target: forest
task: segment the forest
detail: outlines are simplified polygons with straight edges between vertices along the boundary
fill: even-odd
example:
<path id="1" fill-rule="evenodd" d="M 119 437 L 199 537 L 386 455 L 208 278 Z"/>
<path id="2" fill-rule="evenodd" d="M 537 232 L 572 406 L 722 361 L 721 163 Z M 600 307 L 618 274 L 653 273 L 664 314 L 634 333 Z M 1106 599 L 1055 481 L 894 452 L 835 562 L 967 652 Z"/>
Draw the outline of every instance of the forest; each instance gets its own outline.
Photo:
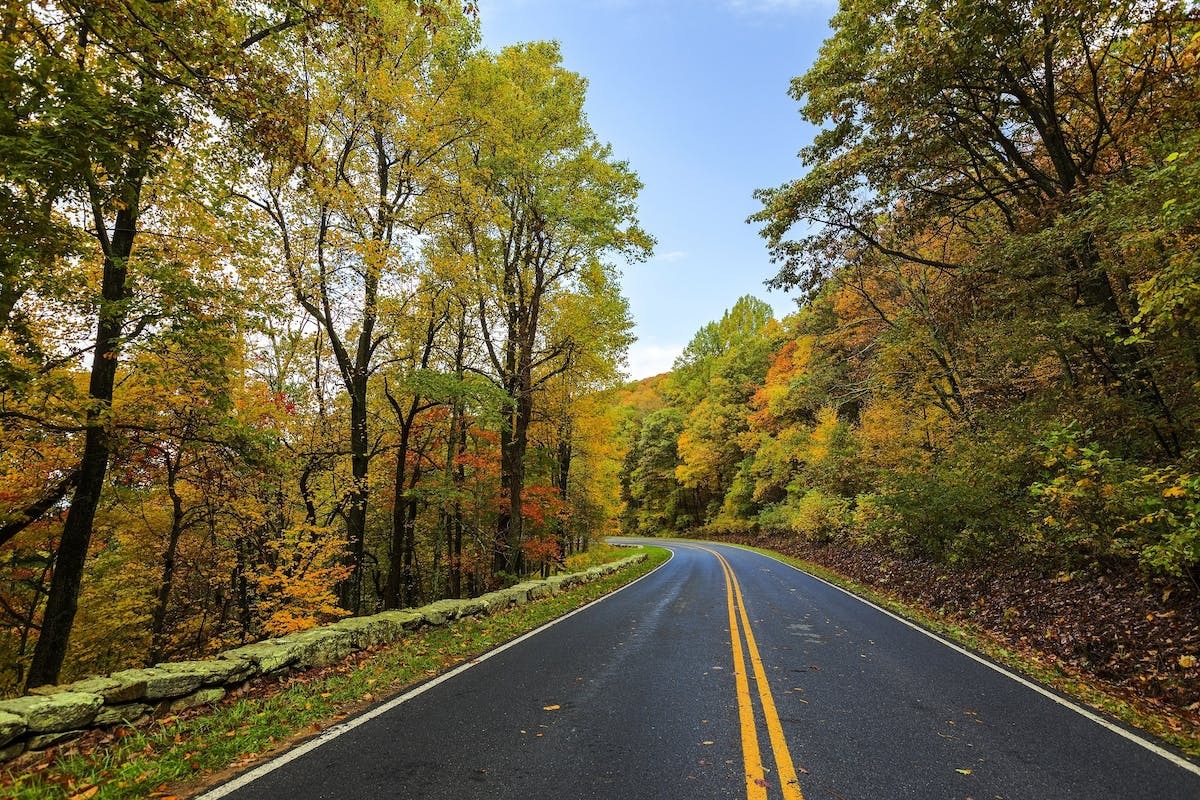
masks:
<path id="1" fill-rule="evenodd" d="M 796 545 L 845 561 L 880 558 L 927 582 L 913 591 L 943 603 L 953 585 L 1006 570 L 1013 581 L 1045 577 L 1008 609 L 992 587 L 970 598 L 970 614 L 994 611 L 1000 625 L 1029 612 L 1023 636 L 1093 664 L 1124 657 L 1132 683 L 1165 674 L 1185 705 L 1196 702 L 1200 557 L 1200 117 L 1200 18 L 1190 2 L 893 2 L 844 0 L 816 63 L 791 86 L 805 118 L 822 130 L 801 152 L 803 176 L 757 194 L 762 207 L 753 217 L 780 268 L 771 285 L 800 293 L 799 310 L 779 321 L 763 301 L 743 296 L 720 319 L 701 326 L 670 373 L 623 390 L 622 528 L 628 532 L 693 531 Z M 1115 586 L 1136 585 L 1146 605 L 1099 631 Z M 1063 612 L 1056 597 L 1083 586 L 1078 609 Z M 1171 628 L 1135 635 L 1169 617 Z M 1064 632 L 1066 617 L 1080 623 L 1076 633 Z M 899 585 L 909 575 L 876 574 Z"/>
<path id="2" fill-rule="evenodd" d="M 607 531 L 616 514 L 619 467 L 599 392 L 618 383 L 631 324 L 613 263 L 646 258 L 654 244 L 635 219 L 638 176 L 591 131 L 583 110 L 587 82 L 564 67 L 556 44 L 535 42 L 490 53 L 481 47 L 475 6 L 454 0 L 129 2 L 5 2 L 0 27 L 0 410 L 0 693 L 194 655 L 360 613 L 479 593 L 555 567 Z"/>
<path id="3" fill-rule="evenodd" d="M 760 190 L 753 218 L 779 270 L 770 287 L 795 293 L 796 311 L 782 319 L 749 295 L 697 332 L 668 374 L 622 386 L 632 325 L 617 266 L 649 258 L 655 241 L 637 222 L 638 175 L 592 131 L 584 111 L 586 79 L 565 68 L 555 43 L 484 49 L 475 4 L 447 0 L 5 2 L 0 20 L 0 590 L 0 693 L 206 653 L 355 614 L 480 593 L 564 566 L 610 532 L 755 537 L 901 565 L 902 579 L 940 591 L 980 576 L 1036 577 L 1022 600 L 971 599 L 1006 624 L 1077 589 L 1083 609 L 1138 594 L 1106 631 L 1065 632 L 1070 614 L 1028 617 L 1023 633 L 1153 680 L 1182 707 L 1200 702 L 1200 440 L 1200 16 L 1194 3 L 1167 1 L 842 0 L 818 59 L 790 88 L 805 119 L 821 131 L 801 150 L 800 177 Z"/>

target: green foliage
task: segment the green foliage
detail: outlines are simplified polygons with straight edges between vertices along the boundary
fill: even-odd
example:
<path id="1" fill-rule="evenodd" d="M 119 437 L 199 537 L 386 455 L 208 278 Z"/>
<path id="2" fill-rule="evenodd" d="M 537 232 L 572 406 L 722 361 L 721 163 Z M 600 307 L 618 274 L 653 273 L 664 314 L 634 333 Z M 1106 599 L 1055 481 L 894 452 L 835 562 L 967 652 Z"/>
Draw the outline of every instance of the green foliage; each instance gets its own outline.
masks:
<path id="1" fill-rule="evenodd" d="M 1194 471 L 1197 454 L 1191 452 L 1179 464 L 1159 468 L 1116 457 L 1090 440 L 1090 434 L 1076 425 L 1050 430 L 1040 444 L 1045 476 L 1029 488 L 1036 501 L 1031 511 L 1035 518 L 1033 525 L 1033 545 L 1044 557 L 1072 559 L 1076 563 L 1084 559 L 1114 559 L 1137 560 L 1149 571 L 1178 577 L 1200 566 L 1199 482 Z"/>

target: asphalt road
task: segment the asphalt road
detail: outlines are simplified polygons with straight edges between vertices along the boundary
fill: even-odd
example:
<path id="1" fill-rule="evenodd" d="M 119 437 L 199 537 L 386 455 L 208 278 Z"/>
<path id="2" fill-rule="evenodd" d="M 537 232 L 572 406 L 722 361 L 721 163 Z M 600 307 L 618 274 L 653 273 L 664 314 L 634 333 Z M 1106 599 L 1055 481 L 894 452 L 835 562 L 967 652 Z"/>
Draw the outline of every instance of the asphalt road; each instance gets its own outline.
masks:
<path id="1" fill-rule="evenodd" d="M 204 798 L 392 798 L 440 800 L 560 798 L 810 800 L 1069 799 L 1200 800 L 1200 768 L 1128 738 L 1077 710 L 829 585 L 761 555 L 722 545 L 669 543 L 675 557 L 654 573 L 592 606 L 352 727 L 265 774 L 218 788 Z"/>

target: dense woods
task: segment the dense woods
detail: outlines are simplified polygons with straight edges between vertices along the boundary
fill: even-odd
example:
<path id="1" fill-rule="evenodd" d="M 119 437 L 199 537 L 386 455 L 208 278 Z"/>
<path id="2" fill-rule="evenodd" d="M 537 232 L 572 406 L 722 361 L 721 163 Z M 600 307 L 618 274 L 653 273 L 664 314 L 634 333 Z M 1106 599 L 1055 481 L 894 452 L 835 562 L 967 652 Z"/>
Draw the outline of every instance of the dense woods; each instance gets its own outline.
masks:
<path id="1" fill-rule="evenodd" d="M 967 568 L 977 574 L 1000 567 L 1085 583 L 1107 573 L 1156 587 L 1153 596 L 1196 592 L 1200 573 L 1200 349 L 1200 68 L 1200 19 L 1191 3 L 890 2 L 844 0 L 817 63 L 793 84 L 792 93 L 821 134 L 801 152 L 804 176 L 761 194 L 762 210 L 754 215 L 781 269 L 772 284 L 802 292 L 800 310 L 777 322 L 764 302 L 743 297 L 720 319 L 701 328 L 669 374 L 625 390 L 624 530 L 630 531 L 772 532 L 789 539 Z M 1194 652 L 1185 654 L 1163 668 L 1195 667 Z M 1187 644 L 1160 640 L 1153 648 Z"/>
<path id="2" fill-rule="evenodd" d="M 557 564 L 602 532 L 615 513 L 618 471 L 596 393 L 616 381 L 631 327 L 611 263 L 644 257 L 653 243 L 633 217 L 639 180 L 593 133 L 583 113 L 585 81 L 562 67 L 556 45 L 535 42 L 493 53 L 480 49 L 473 4 L 427 0 L 303 4 L 134 0 L 130 2 L 6 2 L 0 22 L 0 226 L 0 691 L 206 652 L 345 615 L 476 593 Z"/>
<path id="3" fill-rule="evenodd" d="M 635 219 L 639 178 L 591 131 L 583 110 L 586 84 L 547 42 L 490 52 L 480 47 L 474 4 L 433 0 L 324 2 L 6 2 L 0 15 L 0 579 L 0 692 L 207 652 L 352 614 L 477 593 L 559 565 L 602 533 L 753 533 L 923 564 L 921 576 L 1003 569 L 1075 586 L 1134 585 L 1161 597 L 1200 597 L 1200 18 L 1192 2 L 998 2 L 843 0 L 818 60 L 791 88 L 805 118 L 822 130 L 801 152 L 803 176 L 759 193 L 758 225 L 779 268 L 771 286 L 798 292 L 798 311 L 779 321 L 764 302 L 747 296 L 698 331 L 670 372 L 614 393 L 632 327 L 613 264 L 645 258 L 654 244 Z M 1177 638 L 1161 666 L 1195 681 L 1197 640 Z"/>

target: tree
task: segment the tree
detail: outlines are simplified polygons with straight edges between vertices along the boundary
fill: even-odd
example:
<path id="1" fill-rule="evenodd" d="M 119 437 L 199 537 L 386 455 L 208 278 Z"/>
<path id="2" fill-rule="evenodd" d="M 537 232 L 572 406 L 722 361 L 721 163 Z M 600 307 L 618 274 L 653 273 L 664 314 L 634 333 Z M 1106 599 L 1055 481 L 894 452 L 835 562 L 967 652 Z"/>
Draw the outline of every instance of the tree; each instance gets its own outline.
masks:
<path id="1" fill-rule="evenodd" d="M 845 4 L 833 20 L 834 32 L 811 70 L 793 83 L 792 92 L 810 121 L 830 124 L 802 154 L 810 170 L 804 178 L 759 194 L 765 208 L 755 216 L 782 266 L 774 284 L 812 290 L 865 249 L 882 257 L 958 275 L 976 272 L 1020 286 L 1032 297 L 1062 296 L 1054 315 L 1084 309 L 1070 343 L 1096 382 L 1127 399 L 1168 456 L 1179 456 L 1183 437 L 1174 409 L 1162 393 L 1150 354 L 1132 342 L 1131 301 L 1102 257 L 1097 227 L 1072 224 L 1083 197 L 1105 182 L 1128 182 L 1146 163 L 1145 135 L 1170 137 L 1195 122 L 1190 87 L 1178 80 L 1193 23 L 1185 3 L 1134 0 L 1118 3 L 1063 5 L 1033 3 L 919 3 L 898 8 L 870 0 Z M 814 226 L 801 239 L 788 240 L 789 231 L 802 222 Z"/>
<path id="2" fill-rule="evenodd" d="M 481 335 L 492 375 L 511 403 L 500 427 L 501 483 L 506 502 L 496 524 L 495 570 L 515 575 L 520 569 L 525 458 L 537 394 L 553 377 L 565 373 L 575 363 L 583 343 L 570 327 L 552 324 L 551 313 L 562 297 L 601 267 L 603 257 L 620 254 L 635 258 L 647 255 L 653 241 L 636 225 L 634 202 L 640 183 L 625 163 L 613 159 L 610 147 L 597 143 L 583 115 L 584 81 L 562 67 L 556 45 L 540 43 L 508 48 L 495 57 L 478 60 L 467 88 L 469 102 L 482 127 L 478 138 L 459 150 L 458 170 L 463 177 L 458 215 L 446 237 L 449 248 L 460 253 L 472 271 Z"/>
<path id="3" fill-rule="evenodd" d="M 362 601 L 363 569 L 370 488 L 369 469 L 374 452 L 368 386 L 378 366 L 375 356 L 388 334 L 377 330 L 381 294 L 407 292 L 413 284 L 412 239 L 439 210 L 427 203 L 442 155 L 465 134 L 451 102 L 456 74 L 475 36 L 473 27 L 455 4 L 444 4 L 432 24 L 423 7 L 393 4 L 355 18 L 351 23 L 315 35 L 290 54 L 290 72 L 299 76 L 293 92 L 303 110 L 281 155 L 274 155 L 271 137 L 259 142 L 264 148 L 263 184 L 252 200 L 275 225 L 280 253 L 296 303 L 319 324 L 333 353 L 349 407 L 350 486 L 343 505 L 351 576 L 340 592 L 344 607 L 357 611 Z"/>

